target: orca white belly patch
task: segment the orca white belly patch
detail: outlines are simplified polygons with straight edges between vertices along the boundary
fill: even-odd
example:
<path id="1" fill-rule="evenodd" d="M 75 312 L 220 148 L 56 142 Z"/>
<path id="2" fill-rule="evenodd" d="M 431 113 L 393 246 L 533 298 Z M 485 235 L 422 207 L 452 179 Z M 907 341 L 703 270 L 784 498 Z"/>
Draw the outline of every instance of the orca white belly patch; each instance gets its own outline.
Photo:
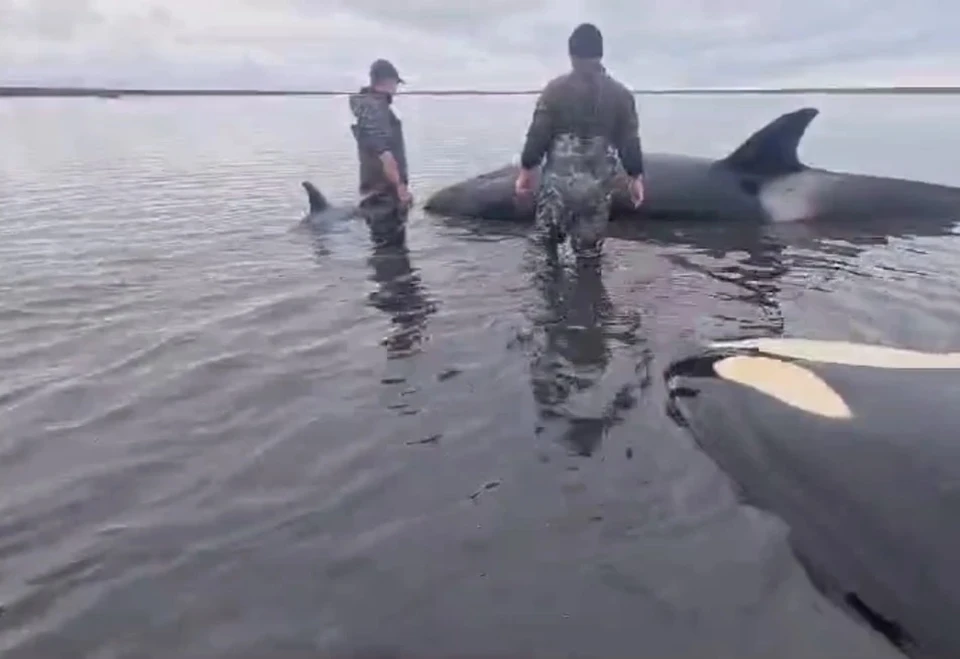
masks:
<path id="1" fill-rule="evenodd" d="M 774 223 L 791 222 L 807 220 L 816 217 L 818 213 L 818 200 L 834 183 L 835 177 L 822 172 L 807 170 L 773 179 L 763 184 L 758 193 L 760 204 Z"/>

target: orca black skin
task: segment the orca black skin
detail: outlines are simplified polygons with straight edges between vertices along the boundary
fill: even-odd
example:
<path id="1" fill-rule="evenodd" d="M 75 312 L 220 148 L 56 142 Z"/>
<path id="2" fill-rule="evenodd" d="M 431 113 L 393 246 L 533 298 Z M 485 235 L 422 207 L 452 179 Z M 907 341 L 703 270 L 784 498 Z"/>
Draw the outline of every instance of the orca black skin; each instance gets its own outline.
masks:
<path id="1" fill-rule="evenodd" d="M 827 342 L 810 342 L 807 354 L 770 349 L 790 342 L 770 339 L 767 346 L 742 342 L 738 345 L 700 347 L 671 363 L 665 372 L 671 417 L 688 429 L 702 449 L 733 479 L 749 502 L 773 513 L 790 525 L 792 544 L 816 583 L 912 657 L 960 658 L 960 477 L 960 354 L 926 355 L 926 365 L 898 355 L 856 363 L 860 347 L 846 344 L 831 350 Z M 821 387 L 811 378 L 794 380 L 785 370 L 798 367 L 820 378 Z M 756 357 L 773 360 L 761 369 Z M 762 371 L 772 363 L 781 370 Z M 743 374 L 752 373 L 752 384 Z"/>
<path id="2" fill-rule="evenodd" d="M 960 188 L 899 179 L 842 173 L 808 167 L 798 158 L 798 144 L 819 110 L 809 107 L 784 114 L 760 129 L 726 157 L 718 160 L 677 154 L 645 153 L 646 196 L 642 207 L 635 209 L 629 197 L 624 176 L 618 178 L 610 220 L 637 219 L 688 219 L 727 222 L 783 222 L 813 220 L 898 219 L 960 219 Z M 530 198 L 517 200 L 513 189 L 519 166 L 509 165 L 436 191 L 427 201 L 424 209 L 435 214 L 512 222 L 532 222 L 535 209 Z"/>
<path id="3" fill-rule="evenodd" d="M 301 184 L 307 195 L 309 207 L 308 211 L 301 221 L 301 225 L 307 225 L 315 229 L 325 229 L 338 222 L 357 216 L 358 210 L 355 206 L 345 207 L 331 205 L 323 194 L 310 181 L 303 181 Z"/>

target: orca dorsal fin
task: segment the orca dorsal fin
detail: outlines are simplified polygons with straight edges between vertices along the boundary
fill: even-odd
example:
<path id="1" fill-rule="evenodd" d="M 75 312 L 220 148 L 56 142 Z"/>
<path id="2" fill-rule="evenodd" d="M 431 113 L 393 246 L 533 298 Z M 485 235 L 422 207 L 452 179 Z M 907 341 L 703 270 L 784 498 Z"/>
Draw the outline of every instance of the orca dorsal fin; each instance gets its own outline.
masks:
<path id="1" fill-rule="evenodd" d="M 809 125 L 819 113 L 817 108 L 807 107 L 782 115 L 754 133 L 733 152 L 721 161 L 731 168 L 756 174 L 774 175 L 799 171 L 804 167 L 798 156 L 798 146 Z"/>
<path id="2" fill-rule="evenodd" d="M 306 192 L 308 199 L 310 213 L 318 213 L 327 209 L 329 205 L 323 194 L 309 181 L 303 181 L 301 185 Z"/>

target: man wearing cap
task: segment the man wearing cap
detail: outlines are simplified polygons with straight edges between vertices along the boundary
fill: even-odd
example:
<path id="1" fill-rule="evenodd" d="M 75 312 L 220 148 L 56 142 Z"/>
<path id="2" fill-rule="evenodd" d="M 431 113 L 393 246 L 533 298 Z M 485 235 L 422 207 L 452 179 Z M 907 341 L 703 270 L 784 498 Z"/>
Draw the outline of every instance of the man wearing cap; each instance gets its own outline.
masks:
<path id="1" fill-rule="evenodd" d="M 629 188 L 634 204 L 639 205 L 643 199 L 643 162 L 636 105 L 632 93 L 623 85 L 608 74 L 602 64 L 604 38 L 593 24 L 585 23 L 578 26 L 569 37 L 568 50 L 572 67 L 571 71 L 555 78 L 546 85 L 538 98 L 521 156 L 521 170 L 516 182 L 517 195 L 528 195 L 533 187 L 535 169 L 546 156 L 536 197 L 537 210 L 536 215 L 539 238 L 553 250 L 569 236 L 577 256 L 597 256 L 601 251 L 609 217 L 614 179 L 621 165 L 630 179 Z"/>
<path id="2" fill-rule="evenodd" d="M 370 84 L 349 97 L 349 106 L 356 120 L 351 128 L 357 142 L 359 161 L 359 186 L 362 197 L 360 207 L 376 242 L 402 242 L 404 238 L 407 212 L 413 200 L 408 189 L 408 173 L 402 124 L 391 108 L 392 98 L 403 81 L 393 63 L 379 58 L 371 64 L 369 75 Z"/>

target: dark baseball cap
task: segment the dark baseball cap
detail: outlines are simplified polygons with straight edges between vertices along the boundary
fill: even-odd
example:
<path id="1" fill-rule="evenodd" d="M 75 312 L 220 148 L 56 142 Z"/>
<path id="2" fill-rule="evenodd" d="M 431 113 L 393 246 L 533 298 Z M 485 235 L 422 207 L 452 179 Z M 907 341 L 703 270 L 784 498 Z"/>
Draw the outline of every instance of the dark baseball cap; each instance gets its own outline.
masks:
<path id="1" fill-rule="evenodd" d="M 406 83 L 400 76 L 395 66 L 389 61 L 385 59 L 377 59 L 371 64 L 369 74 L 371 82 L 375 82 L 385 80 L 394 80 L 400 83 Z"/>

